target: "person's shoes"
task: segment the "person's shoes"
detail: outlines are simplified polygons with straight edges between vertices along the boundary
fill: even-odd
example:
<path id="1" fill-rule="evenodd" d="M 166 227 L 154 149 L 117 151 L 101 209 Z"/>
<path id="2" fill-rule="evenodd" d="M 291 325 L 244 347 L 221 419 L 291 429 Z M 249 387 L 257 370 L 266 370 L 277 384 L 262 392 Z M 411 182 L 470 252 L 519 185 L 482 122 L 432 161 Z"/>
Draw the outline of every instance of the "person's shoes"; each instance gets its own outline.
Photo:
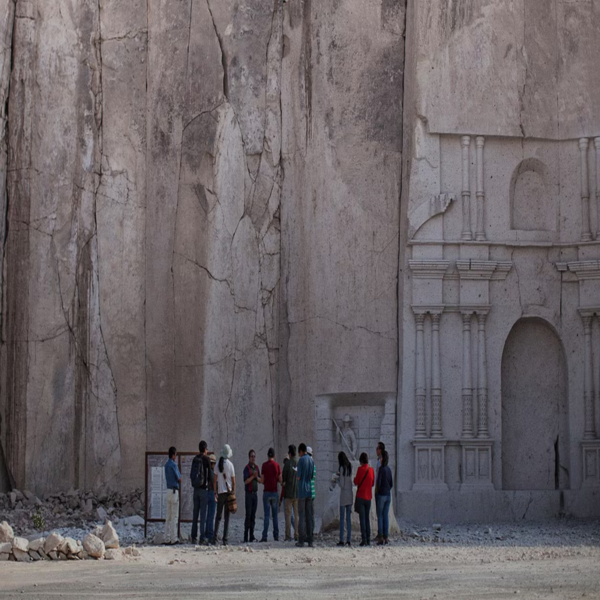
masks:
<path id="1" fill-rule="evenodd" d="M 289 537 L 285 537 L 284 540 L 284 542 L 290 542 L 293 540 Z"/>
<path id="2" fill-rule="evenodd" d="M 385 545 L 389 545 L 389 540 L 386 536 L 383 541 L 383 542 Z"/>
<path id="3" fill-rule="evenodd" d="M 304 543 L 299 541 L 297 542 L 296 542 L 295 546 L 298 547 L 304 547 Z"/>
<path id="4" fill-rule="evenodd" d="M 246 543 L 244 544 L 248 543 L 248 537 L 246 536 L 244 536 L 243 543 Z"/>
<path id="5" fill-rule="evenodd" d="M 366 546 L 367 544 L 364 540 L 360 542 L 359 546 L 362 547 Z"/>
<path id="6" fill-rule="evenodd" d="M 190 543 L 193 545 L 197 545 L 197 540 L 195 539 L 191 539 Z M 202 541 L 202 539 L 200 542 L 201 545 Z"/>
<path id="7" fill-rule="evenodd" d="M 346 545 L 345 544 L 343 541 L 339 541 L 337 544 L 338 547 L 342 547 Z"/>
<path id="8" fill-rule="evenodd" d="M 278 537 L 274 537 L 274 541 L 277 542 L 279 541 L 279 538 Z"/>
<path id="9" fill-rule="evenodd" d="M 253 536 L 251 536 L 249 540 L 250 543 L 257 542 L 257 538 L 256 538 Z"/>
<path id="10" fill-rule="evenodd" d="M 350 541 L 347 541 L 346 544 L 347 547 L 352 547 L 352 545 Z"/>
<path id="11" fill-rule="evenodd" d="M 314 548 L 313 542 L 308 542 L 308 547 L 310 548 Z"/>
<path id="12" fill-rule="evenodd" d="M 382 536 L 378 536 L 377 540 L 376 545 L 380 546 L 384 544 L 383 538 Z"/>
<path id="13" fill-rule="evenodd" d="M 266 538 L 261 538 L 259 541 L 262 543 L 264 543 L 268 541 L 268 539 Z"/>
<path id="14" fill-rule="evenodd" d="M 208 543 L 211 544 L 209 545 L 216 546 L 217 540 L 218 539 L 214 538 Z"/>
<path id="15" fill-rule="evenodd" d="M 227 540 L 223 540 L 222 545 L 224 546 L 228 546 L 228 542 Z"/>
<path id="16" fill-rule="evenodd" d="M 366 542 L 366 545 L 369 546 L 371 545 L 371 541 L 370 540 Z"/>

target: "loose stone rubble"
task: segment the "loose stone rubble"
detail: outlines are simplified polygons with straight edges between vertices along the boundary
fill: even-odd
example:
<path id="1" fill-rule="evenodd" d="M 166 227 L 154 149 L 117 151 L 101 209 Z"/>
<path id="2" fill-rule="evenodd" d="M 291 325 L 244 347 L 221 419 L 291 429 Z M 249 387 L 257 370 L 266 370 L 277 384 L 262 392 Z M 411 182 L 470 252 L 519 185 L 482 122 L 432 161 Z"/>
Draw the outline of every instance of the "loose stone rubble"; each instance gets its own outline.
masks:
<path id="1" fill-rule="evenodd" d="M 81 541 L 69 536 L 64 537 L 55 531 L 44 537 L 29 536 L 30 538 L 14 536 L 12 527 L 5 521 L 0 524 L 0 534 L 3 540 L 0 544 L 0 561 L 32 562 L 42 560 L 79 560 L 94 559 L 119 560 L 124 557 L 137 558 L 141 555 L 139 549 L 129 546 L 123 550 L 120 549 L 119 537 L 111 521 L 107 521 L 102 527 L 98 526 L 94 529 L 94 533 L 88 533 Z"/>

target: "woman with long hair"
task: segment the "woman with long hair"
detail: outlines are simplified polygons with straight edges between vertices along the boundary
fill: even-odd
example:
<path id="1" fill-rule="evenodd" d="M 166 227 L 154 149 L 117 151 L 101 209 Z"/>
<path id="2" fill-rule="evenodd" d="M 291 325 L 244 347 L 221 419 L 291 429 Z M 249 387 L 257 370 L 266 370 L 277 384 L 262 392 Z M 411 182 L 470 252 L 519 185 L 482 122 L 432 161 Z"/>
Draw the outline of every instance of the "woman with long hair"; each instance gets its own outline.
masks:
<path id="1" fill-rule="evenodd" d="M 381 454 L 381 465 L 378 471 L 377 477 L 376 494 L 376 505 L 378 528 L 377 545 L 389 544 L 389 510 L 391 503 L 391 492 L 393 485 L 393 479 L 391 470 L 388 465 L 389 461 L 389 455 L 387 451 L 383 450 Z"/>
<path id="2" fill-rule="evenodd" d="M 370 512 L 372 497 L 372 490 L 375 478 L 373 468 L 369 466 L 367 453 L 362 452 L 359 459 L 360 465 L 354 479 L 354 484 L 357 485 L 356 499 L 356 503 L 359 515 L 361 531 L 361 541 L 360 546 L 369 546 L 371 533 L 370 528 Z"/>
<path id="3" fill-rule="evenodd" d="M 340 536 L 337 546 L 351 546 L 351 513 L 353 501 L 352 478 L 352 465 L 344 451 L 338 453 L 338 463 L 339 467 L 337 473 L 334 474 L 330 491 L 332 491 L 336 484 L 340 486 Z M 344 542 L 344 523 L 346 523 L 346 542 Z"/>

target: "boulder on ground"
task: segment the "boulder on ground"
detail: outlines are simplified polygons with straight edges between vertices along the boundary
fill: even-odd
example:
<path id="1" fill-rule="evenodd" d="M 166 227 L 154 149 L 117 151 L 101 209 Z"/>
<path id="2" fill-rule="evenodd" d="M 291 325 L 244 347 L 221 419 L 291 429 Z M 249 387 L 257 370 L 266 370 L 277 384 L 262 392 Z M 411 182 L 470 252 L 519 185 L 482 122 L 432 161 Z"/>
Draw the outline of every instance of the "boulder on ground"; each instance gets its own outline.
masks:
<path id="1" fill-rule="evenodd" d="M 102 558 L 104 556 L 105 548 L 104 542 L 99 538 L 92 534 L 88 534 L 83 541 L 83 545 L 86 552 L 92 557 L 98 559 Z"/>
<path id="2" fill-rule="evenodd" d="M 112 521 L 107 521 L 105 525 L 102 530 L 101 536 L 100 536 L 105 545 L 105 549 L 114 549 L 119 548 L 119 539 L 118 535 L 111 522 Z"/>
<path id="3" fill-rule="evenodd" d="M 8 561 L 10 557 L 10 554 L 4 553 L 0 553 L 0 561 Z"/>
<path id="4" fill-rule="evenodd" d="M 118 560 L 122 559 L 122 554 L 121 550 L 115 549 L 107 549 L 104 556 L 105 560 Z"/>
<path id="5" fill-rule="evenodd" d="M 4 543 L 0 543 L 0 554 L 10 554 L 12 551 L 12 542 L 2 542 Z"/>
<path id="6" fill-rule="evenodd" d="M 57 560 L 58 558 L 58 554 L 56 550 L 53 550 L 48 553 L 49 558 L 53 560 Z"/>
<path id="7" fill-rule="evenodd" d="M 37 552 L 42 548 L 43 548 L 45 542 L 45 538 L 42 537 L 29 541 L 29 550 Z"/>
<path id="8" fill-rule="evenodd" d="M 57 550 L 59 546 L 62 542 L 64 538 L 59 534 L 53 531 L 46 539 L 44 545 L 44 550 L 46 554 L 50 554 L 52 552 Z"/>
<path id="9" fill-rule="evenodd" d="M 38 552 L 30 550 L 29 551 L 30 558 L 34 561 L 38 561 L 41 560 L 41 557 Z"/>
<path id="10" fill-rule="evenodd" d="M 13 547 L 13 551 L 16 549 L 21 551 L 24 552 L 28 552 L 29 548 L 29 542 L 26 538 L 20 537 L 15 537 L 12 542 Z"/>
<path id="11" fill-rule="evenodd" d="M 4 520 L 0 525 L 0 543 L 12 542 L 14 536 L 14 532 L 11 526 Z"/>
<path id="12" fill-rule="evenodd" d="M 23 551 L 18 548 L 13 548 L 13 552 L 12 550 L 13 555 L 18 562 L 28 562 L 32 559 L 27 551 Z"/>
<path id="13" fill-rule="evenodd" d="M 70 537 L 66 537 L 67 543 L 67 554 L 71 554 L 75 555 L 78 554 L 81 548 L 78 545 L 76 540 Z"/>

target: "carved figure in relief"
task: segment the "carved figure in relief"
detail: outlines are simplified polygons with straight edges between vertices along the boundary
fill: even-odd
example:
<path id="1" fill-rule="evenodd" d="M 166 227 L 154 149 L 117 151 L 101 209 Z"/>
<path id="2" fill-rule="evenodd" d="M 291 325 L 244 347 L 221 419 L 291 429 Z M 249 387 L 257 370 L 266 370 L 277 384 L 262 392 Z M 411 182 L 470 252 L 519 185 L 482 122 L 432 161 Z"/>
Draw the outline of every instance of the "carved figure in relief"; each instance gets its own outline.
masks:
<path id="1" fill-rule="evenodd" d="M 356 435 L 351 427 L 352 419 L 347 413 L 343 419 L 343 428 L 340 428 L 334 418 L 333 421 L 336 427 L 338 435 L 338 440 L 342 445 L 346 447 L 350 455 L 351 462 L 357 462 L 356 456 L 358 452 L 358 445 Z"/>

